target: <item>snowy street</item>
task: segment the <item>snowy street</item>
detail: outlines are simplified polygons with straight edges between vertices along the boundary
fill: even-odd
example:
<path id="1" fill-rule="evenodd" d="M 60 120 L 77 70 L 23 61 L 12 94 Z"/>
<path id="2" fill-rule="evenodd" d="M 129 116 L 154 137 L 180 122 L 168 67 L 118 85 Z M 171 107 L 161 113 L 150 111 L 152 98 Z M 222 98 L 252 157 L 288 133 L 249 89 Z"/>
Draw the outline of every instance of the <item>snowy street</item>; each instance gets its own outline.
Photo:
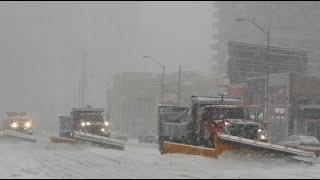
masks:
<path id="1" fill-rule="evenodd" d="M 136 139 L 130 139 L 126 144 L 125 151 L 119 151 L 94 147 L 84 144 L 71 145 L 69 144 L 51 144 L 49 137 L 45 137 L 37 138 L 37 143 L 17 141 L 6 139 L 0 139 L 1 158 L 2 162 L 0 168 L 1 178 L 105 178 L 184 178 L 291 178 L 295 179 L 306 178 L 320 178 L 320 165 L 312 165 L 292 163 L 277 159 L 269 159 L 253 158 L 249 156 L 242 157 L 234 154 L 223 154 L 220 159 L 215 159 L 199 156 L 179 154 L 171 154 L 161 155 L 157 149 L 157 145 L 151 144 L 139 144 Z"/>

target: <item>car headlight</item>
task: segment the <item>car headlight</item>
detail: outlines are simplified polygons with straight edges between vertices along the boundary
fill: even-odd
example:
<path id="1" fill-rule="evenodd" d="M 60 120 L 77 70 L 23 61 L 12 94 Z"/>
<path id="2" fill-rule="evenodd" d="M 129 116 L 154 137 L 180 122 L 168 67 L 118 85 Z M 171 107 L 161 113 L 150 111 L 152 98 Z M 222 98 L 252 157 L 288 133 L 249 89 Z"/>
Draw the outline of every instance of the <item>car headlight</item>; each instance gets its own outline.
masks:
<path id="1" fill-rule="evenodd" d="M 104 132 L 105 130 L 106 129 L 102 128 L 101 131 Z"/>
<path id="2" fill-rule="evenodd" d="M 226 122 L 225 121 L 225 125 L 228 125 L 230 123 Z"/>
<path id="3" fill-rule="evenodd" d="M 85 123 L 83 122 L 82 121 L 81 126 L 85 126 Z"/>
<path id="4" fill-rule="evenodd" d="M 265 135 L 261 135 L 261 139 L 264 140 L 266 139 L 266 136 Z"/>
<path id="5" fill-rule="evenodd" d="M 261 129 L 258 129 L 258 132 L 261 132 Z"/>
<path id="6" fill-rule="evenodd" d="M 12 123 L 12 127 L 15 128 L 17 127 L 17 123 Z"/>
<path id="7" fill-rule="evenodd" d="M 86 125 L 90 125 L 90 122 L 86 122 Z"/>
<path id="8" fill-rule="evenodd" d="M 104 126 L 108 126 L 109 124 L 110 123 L 106 121 L 104 124 L 106 125 Z"/>
<path id="9" fill-rule="evenodd" d="M 31 125 L 31 123 L 30 122 L 26 122 L 25 125 L 25 127 L 29 128 Z"/>

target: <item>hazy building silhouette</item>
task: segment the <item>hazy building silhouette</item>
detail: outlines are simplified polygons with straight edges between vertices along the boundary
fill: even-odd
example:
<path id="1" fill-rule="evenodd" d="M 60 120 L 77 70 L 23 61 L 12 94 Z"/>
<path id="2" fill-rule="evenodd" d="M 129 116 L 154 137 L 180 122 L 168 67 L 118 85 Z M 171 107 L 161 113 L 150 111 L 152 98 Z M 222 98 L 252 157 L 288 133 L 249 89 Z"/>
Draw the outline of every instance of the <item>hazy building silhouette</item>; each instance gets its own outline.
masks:
<path id="1" fill-rule="evenodd" d="M 212 49 L 217 52 L 213 59 L 216 65 L 215 69 L 221 73 L 225 73 L 227 60 L 227 45 L 228 41 L 235 41 L 263 45 L 267 45 L 267 37 L 258 28 L 246 21 L 240 22 L 233 21 L 237 18 L 246 18 L 250 19 L 263 28 L 266 29 L 270 28 L 270 46 L 274 46 L 297 49 L 307 49 L 311 50 L 316 49 L 320 49 L 320 38 L 319 34 L 320 28 L 319 24 L 320 18 L 320 2 L 314 1 L 217 1 L 219 2 L 213 2 L 214 13 L 213 11 L 213 36 L 214 44 L 212 44 Z M 309 74 L 319 75 L 320 63 L 319 64 L 320 53 L 310 52 L 309 55 Z"/>

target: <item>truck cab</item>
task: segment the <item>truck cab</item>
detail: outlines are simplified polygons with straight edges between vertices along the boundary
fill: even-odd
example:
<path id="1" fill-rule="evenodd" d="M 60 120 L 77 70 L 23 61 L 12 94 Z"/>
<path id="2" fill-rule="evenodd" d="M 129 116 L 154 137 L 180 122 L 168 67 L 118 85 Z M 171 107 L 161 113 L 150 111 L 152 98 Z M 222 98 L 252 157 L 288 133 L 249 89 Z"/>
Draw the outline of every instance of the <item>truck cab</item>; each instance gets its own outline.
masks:
<path id="1" fill-rule="evenodd" d="M 69 138 L 73 136 L 73 124 L 72 117 L 70 116 L 59 116 L 59 135 L 60 137 L 64 137 Z"/>
<path id="2" fill-rule="evenodd" d="M 8 116 L 5 122 L 4 121 L 4 126 L 6 130 L 10 130 L 12 131 L 30 135 L 33 135 L 33 120 L 29 117 L 27 112 L 7 112 L 7 116 Z"/>
<path id="3" fill-rule="evenodd" d="M 73 108 L 71 114 L 73 121 L 73 126 L 75 131 L 78 131 L 86 133 L 108 137 L 110 137 L 111 133 L 111 126 L 109 118 L 104 116 L 104 109 L 102 108 L 94 108 L 90 106 L 85 107 L 87 108 Z"/>

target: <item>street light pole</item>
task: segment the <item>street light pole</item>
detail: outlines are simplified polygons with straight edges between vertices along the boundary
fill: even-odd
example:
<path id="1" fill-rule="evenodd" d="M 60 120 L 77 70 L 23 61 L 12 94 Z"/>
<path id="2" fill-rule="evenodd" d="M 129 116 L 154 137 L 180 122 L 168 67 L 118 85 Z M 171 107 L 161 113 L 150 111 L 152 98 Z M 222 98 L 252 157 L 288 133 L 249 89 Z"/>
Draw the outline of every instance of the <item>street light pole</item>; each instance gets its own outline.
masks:
<path id="1" fill-rule="evenodd" d="M 269 119 L 269 49 L 270 51 L 269 42 L 269 28 L 267 31 L 267 39 L 268 37 L 267 46 L 267 55 L 266 53 L 267 59 L 267 65 L 266 70 L 267 72 L 266 79 L 265 96 L 265 115 L 266 123 L 269 122 L 270 124 Z M 267 125 L 266 129 L 269 130 L 269 128 Z"/>
<path id="2" fill-rule="evenodd" d="M 150 56 L 142 56 L 142 58 L 148 58 L 153 60 L 161 66 L 163 70 L 162 76 L 161 89 L 161 98 L 160 102 L 161 104 L 163 103 L 164 91 L 164 85 L 165 71 L 165 66 L 163 65 L 158 61 L 154 58 Z"/>
<path id="3" fill-rule="evenodd" d="M 163 104 L 164 90 L 164 84 L 165 70 L 165 66 L 162 66 L 163 70 L 162 78 L 161 91 L 161 102 L 160 100 L 161 104 Z"/>
<path id="4" fill-rule="evenodd" d="M 267 31 L 264 30 L 254 22 L 251 20 L 249 19 L 239 18 L 234 20 L 239 22 L 242 21 L 248 21 L 254 25 L 258 28 L 265 34 L 266 34 L 267 38 L 267 45 L 266 62 L 266 75 L 265 92 L 265 102 L 264 100 L 265 106 L 265 122 L 267 123 L 269 119 L 269 100 L 269 89 L 268 91 L 269 85 L 269 55 L 270 45 L 269 47 L 270 38 L 269 27 Z"/>

